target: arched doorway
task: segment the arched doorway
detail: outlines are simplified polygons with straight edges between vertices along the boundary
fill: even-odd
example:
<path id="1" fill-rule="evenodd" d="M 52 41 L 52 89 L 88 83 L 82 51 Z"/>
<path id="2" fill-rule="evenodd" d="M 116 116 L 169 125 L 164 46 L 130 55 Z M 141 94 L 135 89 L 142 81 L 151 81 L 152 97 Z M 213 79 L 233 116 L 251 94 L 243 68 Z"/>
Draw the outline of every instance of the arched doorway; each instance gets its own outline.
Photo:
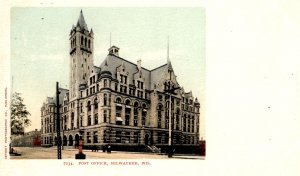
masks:
<path id="1" fill-rule="evenodd" d="M 63 146 L 66 146 L 67 144 L 67 136 L 65 134 L 63 137 Z"/>
<path id="2" fill-rule="evenodd" d="M 145 136 L 145 145 L 149 145 L 149 135 L 147 133 Z"/>
<path id="3" fill-rule="evenodd" d="M 72 135 L 69 135 L 69 146 L 72 146 L 73 144 L 73 139 Z"/>
<path id="4" fill-rule="evenodd" d="M 57 145 L 57 137 L 55 135 L 54 141 L 54 145 Z"/>
<path id="5" fill-rule="evenodd" d="M 78 147 L 79 145 L 79 135 L 77 133 L 75 136 L 75 146 Z"/>

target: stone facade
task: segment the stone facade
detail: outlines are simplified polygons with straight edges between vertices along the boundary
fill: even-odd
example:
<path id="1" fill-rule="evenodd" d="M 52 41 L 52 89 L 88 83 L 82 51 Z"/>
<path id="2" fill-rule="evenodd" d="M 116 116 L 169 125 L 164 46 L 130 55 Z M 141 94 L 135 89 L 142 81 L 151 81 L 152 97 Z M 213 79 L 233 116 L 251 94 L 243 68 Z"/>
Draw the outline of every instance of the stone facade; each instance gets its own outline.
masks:
<path id="1" fill-rule="evenodd" d="M 70 33 L 70 73 L 69 77 L 70 81 L 69 90 L 64 89 L 60 89 L 61 133 L 63 144 L 70 146 L 77 146 L 80 134 L 79 131 L 83 131 L 83 140 L 85 146 L 103 146 L 109 144 L 121 148 L 127 148 L 141 146 L 167 146 L 169 138 L 169 124 L 172 124 L 172 142 L 174 145 L 187 146 L 197 146 L 199 143 L 199 134 L 200 104 L 197 99 L 193 97 L 192 92 L 185 92 L 183 88 L 178 83 L 169 59 L 166 64 L 152 70 L 147 69 L 141 66 L 141 59 L 135 64 L 119 56 L 119 48 L 115 46 L 110 47 L 107 56 L 99 67 L 94 66 L 93 59 L 93 39 L 94 35 L 92 29 L 89 30 L 85 22 L 82 12 L 81 12 L 76 26 L 73 26 Z M 48 146 L 55 145 L 57 140 L 55 126 L 55 109 L 56 103 L 55 98 L 48 97 L 41 109 L 42 131 L 42 146 Z"/>

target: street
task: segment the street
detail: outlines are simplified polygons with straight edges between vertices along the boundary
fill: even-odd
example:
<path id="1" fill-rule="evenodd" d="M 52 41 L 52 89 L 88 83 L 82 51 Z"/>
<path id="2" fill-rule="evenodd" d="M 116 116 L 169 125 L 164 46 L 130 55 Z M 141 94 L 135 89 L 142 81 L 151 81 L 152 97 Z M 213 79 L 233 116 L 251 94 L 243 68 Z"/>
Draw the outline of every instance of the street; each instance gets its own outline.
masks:
<path id="1" fill-rule="evenodd" d="M 126 152 L 124 151 L 112 151 L 110 154 L 102 152 L 102 149 L 97 152 L 93 152 L 90 150 L 83 150 L 83 152 L 86 156 L 86 159 L 200 159 L 204 160 L 204 157 L 202 157 L 194 155 L 174 155 L 173 158 L 168 158 L 168 156 L 163 154 L 151 153 Z M 20 156 L 10 156 L 11 159 L 57 159 L 57 151 L 55 147 L 48 148 L 36 147 L 14 147 L 14 150 L 18 153 L 22 155 Z M 79 153 L 78 152 L 78 149 L 66 149 L 62 150 L 62 159 L 75 159 L 75 154 Z"/>

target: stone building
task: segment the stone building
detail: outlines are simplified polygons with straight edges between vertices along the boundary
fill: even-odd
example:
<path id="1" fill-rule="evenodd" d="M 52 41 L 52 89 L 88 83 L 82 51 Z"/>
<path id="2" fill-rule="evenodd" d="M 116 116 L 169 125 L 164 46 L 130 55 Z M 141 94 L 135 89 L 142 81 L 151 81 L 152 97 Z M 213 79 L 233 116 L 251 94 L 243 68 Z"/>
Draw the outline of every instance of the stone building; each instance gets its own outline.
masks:
<path id="1" fill-rule="evenodd" d="M 125 59 L 120 56 L 120 49 L 115 46 L 111 46 L 108 50 L 108 55 L 99 66 L 95 66 L 93 61 L 94 43 L 93 44 L 94 36 L 93 30 L 88 28 L 81 10 L 77 24 L 73 26 L 70 32 L 70 57 L 69 90 L 61 89 L 60 100 L 62 143 L 69 146 L 77 146 L 79 142 L 80 131 L 83 131 L 83 139 L 85 147 L 97 146 L 102 147 L 109 144 L 116 150 L 133 150 L 138 151 L 146 149 L 153 150 L 159 148 L 163 149 L 168 145 L 169 135 L 169 126 L 171 123 L 172 131 L 172 142 L 174 146 L 183 149 L 199 146 L 199 132 L 200 104 L 197 98 L 193 97 L 192 92 L 185 92 L 183 88 L 178 83 L 170 60 L 165 64 L 152 70 L 142 67 L 141 60 L 138 60 L 136 64 Z M 48 97 L 41 109 L 42 139 L 42 146 L 48 146 L 55 145 L 57 140 L 55 126 L 55 98 Z"/>

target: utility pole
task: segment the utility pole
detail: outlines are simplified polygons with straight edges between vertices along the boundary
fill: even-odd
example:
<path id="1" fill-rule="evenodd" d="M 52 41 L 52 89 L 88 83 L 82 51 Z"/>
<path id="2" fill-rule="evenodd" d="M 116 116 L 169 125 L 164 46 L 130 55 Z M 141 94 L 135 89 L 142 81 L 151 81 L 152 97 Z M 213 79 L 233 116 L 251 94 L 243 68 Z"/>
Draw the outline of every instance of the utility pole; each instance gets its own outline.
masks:
<path id="1" fill-rule="evenodd" d="M 172 126 L 171 128 L 172 123 L 171 120 L 172 120 L 171 116 L 172 114 L 171 110 L 172 112 L 171 103 L 171 93 L 169 93 L 169 134 L 168 147 L 169 145 L 168 156 L 169 158 L 172 157 L 173 153 L 172 140 Z"/>
<path id="2" fill-rule="evenodd" d="M 168 156 L 170 159 L 173 155 L 173 145 L 172 134 L 173 136 L 172 132 L 173 128 L 172 121 L 172 95 L 178 95 L 175 92 L 175 90 L 180 89 L 180 87 L 175 87 L 171 88 L 171 84 L 170 84 L 168 89 L 165 89 L 164 93 L 165 92 L 168 96 L 169 94 L 169 123 L 168 134 L 169 132 L 168 137 Z M 172 70 L 169 70 L 170 74 L 170 83 L 171 81 Z"/>
<path id="3" fill-rule="evenodd" d="M 57 133 L 57 158 L 60 159 L 61 159 L 61 142 L 60 138 L 61 140 L 60 133 L 60 114 L 59 107 L 60 109 L 59 100 L 59 95 L 60 93 L 59 88 L 59 84 L 60 83 L 56 82 L 56 112 L 57 110 L 56 116 L 57 114 L 56 119 L 56 123 L 57 127 L 56 125 Z"/>

